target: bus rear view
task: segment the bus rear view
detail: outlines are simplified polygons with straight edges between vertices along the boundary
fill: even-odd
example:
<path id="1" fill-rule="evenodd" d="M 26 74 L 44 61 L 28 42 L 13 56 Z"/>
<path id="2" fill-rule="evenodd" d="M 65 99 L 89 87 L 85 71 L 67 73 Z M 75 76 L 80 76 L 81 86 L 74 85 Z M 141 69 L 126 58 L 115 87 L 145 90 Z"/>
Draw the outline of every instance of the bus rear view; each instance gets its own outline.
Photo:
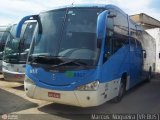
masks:
<path id="1" fill-rule="evenodd" d="M 152 71 L 148 72 L 151 66 L 147 66 L 145 72 L 143 72 L 143 47 L 140 40 L 143 36 L 135 36 L 138 35 L 142 35 L 142 30 L 141 27 L 135 27 L 134 23 L 132 23 L 128 17 L 123 11 L 116 7 L 111 5 L 82 5 L 76 6 L 65 7 L 41 13 L 39 15 L 27 16 L 19 23 L 25 22 L 25 19 L 32 17 L 37 21 L 37 26 L 33 37 L 29 54 L 26 66 L 26 74 L 24 83 L 26 94 L 31 98 L 57 102 L 58 103 L 71 105 L 84 107 L 97 106 L 102 104 L 109 100 L 113 99 L 113 101 L 118 102 L 122 99 L 125 91 L 142 81 L 140 73 L 147 73 L 151 74 Z M 21 29 L 21 24 L 19 24 L 19 29 Z M 130 35 L 130 30 L 134 33 Z M 17 32 L 17 36 L 19 36 L 20 32 Z M 136 32 L 141 32 L 140 34 L 135 34 Z"/>

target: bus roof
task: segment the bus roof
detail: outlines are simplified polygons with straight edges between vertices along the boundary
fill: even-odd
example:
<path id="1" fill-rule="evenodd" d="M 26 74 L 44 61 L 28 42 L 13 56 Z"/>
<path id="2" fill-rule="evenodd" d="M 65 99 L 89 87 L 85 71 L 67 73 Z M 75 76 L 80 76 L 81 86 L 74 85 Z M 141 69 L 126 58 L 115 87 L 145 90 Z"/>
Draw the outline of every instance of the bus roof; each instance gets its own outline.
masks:
<path id="1" fill-rule="evenodd" d="M 7 26 L 0 26 L 0 31 L 5 31 L 7 28 Z"/>
<path id="2" fill-rule="evenodd" d="M 0 32 L 2 32 L 9 31 L 11 27 L 12 26 L 0 26 Z"/>
<path id="3" fill-rule="evenodd" d="M 125 15 L 128 15 L 118 7 L 114 5 L 110 4 L 74 4 L 72 5 L 68 5 L 56 7 L 50 10 L 44 11 L 41 13 L 45 12 L 49 12 L 53 10 L 56 10 L 66 8 L 100 8 L 109 9 L 113 9 L 120 12 Z"/>
<path id="4" fill-rule="evenodd" d="M 122 10 L 118 7 L 114 5 L 110 4 L 74 4 L 72 5 L 68 5 L 56 7 L 50 10 L 46 11 L 42 11 L 41 13 L 49 12 L 60 9 L 69 8 L 102 8 L 110 10 L 114 10 L 119 12 L 125 16 L 128 17 L 128 15 Z M 137 29 L 142 30 L 144 29 L 138 24 L 131 19 L 129 18 L 131 17 L 128 18 L 130 22 L 136 26 L 137 26 Z"/>

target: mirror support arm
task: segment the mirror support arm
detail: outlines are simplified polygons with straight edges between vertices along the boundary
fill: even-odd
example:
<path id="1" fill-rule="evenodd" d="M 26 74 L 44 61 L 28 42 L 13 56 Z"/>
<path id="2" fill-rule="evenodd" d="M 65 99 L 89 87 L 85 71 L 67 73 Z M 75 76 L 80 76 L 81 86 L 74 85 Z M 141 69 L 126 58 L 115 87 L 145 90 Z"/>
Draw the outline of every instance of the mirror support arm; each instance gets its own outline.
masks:
<path id="1" fill-rule="evenodd" d="M 18 23 L 16 33 L 16 37 L 19 38 L 20 38 L 21 32 L 22 27 L 25 22 L 25 21 L 30 20 L 36 20 L 38 22 L 39 28 L 39 32 L 41 35 L 42 31 L 42 27 L 39 17 L 39 15 L 29 15 L 31 16 L 27 16 L 21 19 L 22 20 Z"/>

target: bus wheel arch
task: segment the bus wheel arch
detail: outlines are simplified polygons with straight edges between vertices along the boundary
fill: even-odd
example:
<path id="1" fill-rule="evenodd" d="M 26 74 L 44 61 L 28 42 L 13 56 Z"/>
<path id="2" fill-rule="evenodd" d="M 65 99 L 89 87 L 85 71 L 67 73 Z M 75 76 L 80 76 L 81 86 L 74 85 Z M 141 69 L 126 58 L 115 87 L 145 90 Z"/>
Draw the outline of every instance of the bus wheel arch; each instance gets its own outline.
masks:
<path id="1" fill-rule="evenodd" d="M 125 90 L 127 90 L 127 85 L 129 81 L 127 72 L 124 72 L 121 77 L 121 82 L 123 82 L 125 86 Z"/>
<path id="2" fill-rule="evenodd" d="M 117 96 L 110 101 L 113 103 L 119 103 L 122 99 L 126 91 L 126 87 L 128 83 L 128 74 L 126 72 L 122 74 L 119 87 L 118 96 Z"/>

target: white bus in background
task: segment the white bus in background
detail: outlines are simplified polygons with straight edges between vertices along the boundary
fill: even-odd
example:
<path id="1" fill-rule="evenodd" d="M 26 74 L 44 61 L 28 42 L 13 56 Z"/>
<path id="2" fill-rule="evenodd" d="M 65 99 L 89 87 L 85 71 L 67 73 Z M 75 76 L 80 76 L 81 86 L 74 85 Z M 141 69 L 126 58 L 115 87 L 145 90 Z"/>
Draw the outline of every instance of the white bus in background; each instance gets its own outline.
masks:
<path id="1" fill-rule="evenodd" d="M 5 80 L 18 81 L 23 81 L 25 74 L 25 66 L 28 53 L 30 45 L 32 38 L 33 33 L 36 25 L 36 22 L 35 22 L 31 21 L 33 22 L 28 22 L 24 23 L 22 28 L 21 35 L 19 39 L 15 38 L 17 24 L 16 26 L 15 24 L 11 31 L 12 34 L 8 37 L 4 51 L 3 61 L 2 64 L 3 68 L 2 69 L 3 75 Z"/>
<path id="2" fill-rule="evenodd" d="M 9 34 L 9 32 L 11 28 L 11 26 L 0 26 L 0 72 L 2 72 L 2 64 L 3 52 L 7 38 Z"/>
<path id="3" fill-rule="evenodd" d="M 151 29 L 148 29 L 146 30 L 148 33 L 149 34 L 155 39 L 156 43 L 156 71 L 154 72 L 159 73 L 160 73 L 160 28 L 155 28 Z"/>

